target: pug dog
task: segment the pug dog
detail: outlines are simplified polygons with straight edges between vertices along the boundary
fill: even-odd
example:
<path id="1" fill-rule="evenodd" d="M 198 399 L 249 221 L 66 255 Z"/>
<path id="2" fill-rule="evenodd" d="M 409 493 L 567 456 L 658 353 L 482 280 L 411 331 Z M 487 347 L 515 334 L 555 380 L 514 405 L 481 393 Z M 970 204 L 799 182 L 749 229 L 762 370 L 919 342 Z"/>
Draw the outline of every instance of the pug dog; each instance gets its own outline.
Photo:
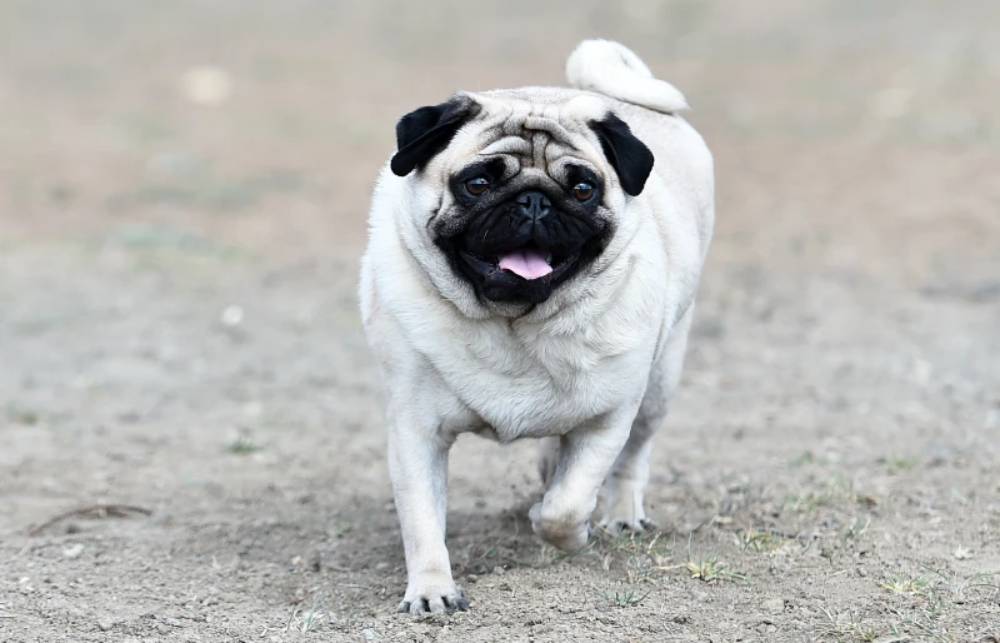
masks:
<path id="1" fill-rule="evenodd" d="M 360 285 L 361 313 L 368 341 L 380 365 L 387 397 L 388 463 L 404 548 L 408 581 L 399 610 L 415 615 L 468 609 L 468 600 L 454 581 L 445 540 L 448 452 L 459 433 L 476 432 L 503 443 L 522 438 L 540 438 L 543 497 L 528 513 L 536 535 L 563 550 L 578 550 L 588 543 L 592 513 L 606 530 L 648 529 L 644 498 L 653 433 L 663 422 L 680 375 L 700 275 L 714 226 L 713 159 L 702 138 L 678 113 L 687 108 L 683 95 L 669 83 L 656 79 L 635 53 L 615 42 L 588 39 L 570 55 L 566 68 L 570 88 L 539 87 L 458 93 L 445 102 L 406 113 L 396 126 L 397 149 L 377 181 L 371 210 L 369 243 L 362 261 Z"/>

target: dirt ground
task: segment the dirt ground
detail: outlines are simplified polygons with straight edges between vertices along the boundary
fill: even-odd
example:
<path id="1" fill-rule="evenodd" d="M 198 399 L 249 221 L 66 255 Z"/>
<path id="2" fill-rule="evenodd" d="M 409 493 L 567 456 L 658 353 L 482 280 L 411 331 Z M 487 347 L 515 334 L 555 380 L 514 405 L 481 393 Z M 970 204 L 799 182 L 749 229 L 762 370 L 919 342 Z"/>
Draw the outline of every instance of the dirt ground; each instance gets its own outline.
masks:
<path id="1" fill-rule="evenodd" d="M 0 641 L 1000 641 L 1000 343 L 1000 4 L 916 2 L 420 3 L 185 1 L 165 3 L 0 1 Z M 583 553 L 564 557 L 534 538 L 524 514 L 539 492 L 532 442 L 500 446 L 469 436 L 453 451 L 448 536 L 456 577 L 472 599 L 472 611 L 418 622 L 394 613 L 405 583 L 401 543 L 387 478 L 377 377 L 360 331 L 355 286 L 372 178 L 392 150 L 394 120 L 416 106 L 438 102 L 457 89 L 561 83 L 564 59 L 578 39 L 595 34 L 622 39 L 686 93 L 717 161 L 718 228 L 704 280 L 683 388 L 656 445 L 650 501 L 660 532 L 636 538 L 599 538 Z"/>

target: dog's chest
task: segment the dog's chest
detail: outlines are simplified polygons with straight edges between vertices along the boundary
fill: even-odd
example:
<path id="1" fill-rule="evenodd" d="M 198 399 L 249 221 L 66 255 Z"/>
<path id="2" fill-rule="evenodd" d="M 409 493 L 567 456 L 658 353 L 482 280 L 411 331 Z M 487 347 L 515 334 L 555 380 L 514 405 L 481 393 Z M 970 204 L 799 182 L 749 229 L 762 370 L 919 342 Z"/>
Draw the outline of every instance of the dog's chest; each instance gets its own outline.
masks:
<path id="1" fill-rule="evenodd" d="M 626 333 L 609 333 L 599 328 L 564 334 L 541 328 L 497 323 L 480 325 L 462 344 L 437 363 L 439 371 L 460 400 L 493 430 L 499 440 L 562 434 L 642 394 L 649 363 L 644 337 Z"/>

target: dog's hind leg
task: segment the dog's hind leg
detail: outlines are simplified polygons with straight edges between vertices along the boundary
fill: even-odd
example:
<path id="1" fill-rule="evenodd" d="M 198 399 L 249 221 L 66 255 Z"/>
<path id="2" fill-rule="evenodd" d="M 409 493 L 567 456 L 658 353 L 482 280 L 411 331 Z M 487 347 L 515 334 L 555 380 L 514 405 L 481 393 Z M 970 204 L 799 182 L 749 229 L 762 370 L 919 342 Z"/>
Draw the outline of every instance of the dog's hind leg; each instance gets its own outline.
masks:
<path id="1" fill-rule="evenodd" d="M 625 530 L 642 531 L 653 526 L 646 516 L 644 498 L 650 471 L 650 458 L 654 434 L 665 421 L 670 399 L 679 381 L 683 363 L 687 337 L 693 312 L 692 306 L 674 326 L 668 339 L 651 372 L 649 385 L 626 443 L 604 483 L 599 498 L 598 513 L 600 525 L 613 534 L 618 534 Z"/>
<path id="2" fill-rule="evenodd" d="M 649 460 L 655 432 L 664 419 L 665 415 L 644 416 L 640 413 L 633 424 L 629 438 L 602 487 L 598 505 L 599 525 L 611 533 L 616 534 L 626 530 L 642 531 L 653 526 L 645 514 L 644 495 L 649 476 Z"/>

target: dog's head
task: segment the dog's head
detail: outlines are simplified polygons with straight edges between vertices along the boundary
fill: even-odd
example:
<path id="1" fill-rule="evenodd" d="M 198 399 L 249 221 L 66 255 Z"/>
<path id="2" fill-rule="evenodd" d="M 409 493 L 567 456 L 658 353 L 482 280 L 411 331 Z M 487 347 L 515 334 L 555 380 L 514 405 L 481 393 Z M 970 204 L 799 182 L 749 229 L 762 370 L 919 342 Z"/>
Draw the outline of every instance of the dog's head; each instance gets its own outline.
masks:
<path id="1" fill-rule="evenodd" d="M 629 199 L 641 193 L 655 161 L 649 149 L 634 135 L 627 124 L 595 96 L 531 88 L 525 90 L 461 94 L 440 105 L 423 107 L 403 116 L 396 128 L 398 149 L 389 166 L 397 176 L 413 175 L 416 189 L 424 193 L 423 206 L 409 212 L 415 227 L 447 262 L 453 274 L 470 285 L 479 299 L 534 305 L 548 300 L 562 285 L 593 268 L 596 259 L 606 251 L 616 235 L 627 234 L 634 225 L 625 212 Z"/>

